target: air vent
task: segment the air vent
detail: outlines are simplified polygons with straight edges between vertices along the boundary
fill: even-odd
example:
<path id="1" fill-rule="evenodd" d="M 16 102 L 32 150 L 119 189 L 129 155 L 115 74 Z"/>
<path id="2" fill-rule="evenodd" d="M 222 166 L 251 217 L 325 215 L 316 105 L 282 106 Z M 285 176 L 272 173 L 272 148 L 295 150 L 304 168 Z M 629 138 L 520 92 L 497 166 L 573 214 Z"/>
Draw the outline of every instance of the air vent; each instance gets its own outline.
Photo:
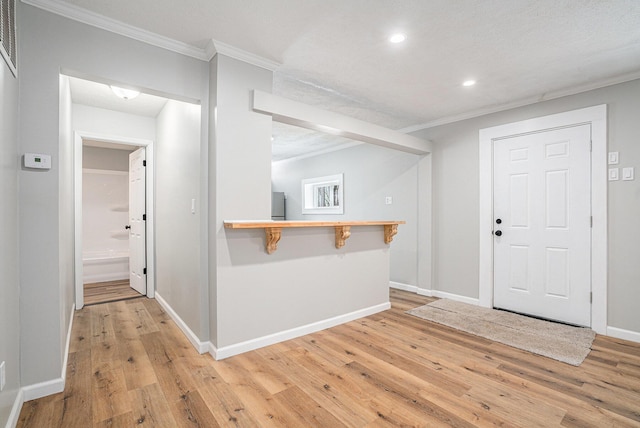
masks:
<path id="1" fill-rule="evenodd" d="M 15 15 L 15 0 L 0 0 L 0 50 L 5 60 L 14 74 L 16 73 L 17 62 L 16 57 L 16 38 Z"/>

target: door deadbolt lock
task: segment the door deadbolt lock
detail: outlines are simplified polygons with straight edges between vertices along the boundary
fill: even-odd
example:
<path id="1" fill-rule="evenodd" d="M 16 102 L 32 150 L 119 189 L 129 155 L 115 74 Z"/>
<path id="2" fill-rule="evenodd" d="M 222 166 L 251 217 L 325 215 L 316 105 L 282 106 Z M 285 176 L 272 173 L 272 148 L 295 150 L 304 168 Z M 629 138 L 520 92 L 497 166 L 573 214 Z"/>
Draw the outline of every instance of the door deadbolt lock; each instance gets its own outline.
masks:
<path id="1" fill-rule="evenodd" d="M 126 229 L 131 229 L 131 226 L 130 225 L 126 225 L 125 228 Z"/>
<path id="2" fill-rule="evenodd" d="M 496 224 L 501 224 L 502 222 L 503 221 L 499 218 L 497 219 L 496 220 Z"/>

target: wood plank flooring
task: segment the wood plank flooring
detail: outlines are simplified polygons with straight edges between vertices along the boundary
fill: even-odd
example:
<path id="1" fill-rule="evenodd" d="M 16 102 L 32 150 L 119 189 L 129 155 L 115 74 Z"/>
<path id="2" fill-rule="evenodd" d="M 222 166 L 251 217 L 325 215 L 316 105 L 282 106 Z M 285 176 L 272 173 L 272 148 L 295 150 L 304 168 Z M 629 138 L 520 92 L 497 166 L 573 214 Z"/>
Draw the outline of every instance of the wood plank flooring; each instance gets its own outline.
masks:
<path id="1" fill-rule="evenodd" d="M 91 305 L 129 299 L 139 297 L 143 296 L 142 295 L 130 287 L 130 283 L 128 279 L 123 280 L 119 280 L 104 282 L 84 284 L 84 305 Z"/>
<path id="2" fill-rule="evenodd" d="M 640 344 L 601 336 L 596 337 L 591 353 L 580 367 L 571 366 L 404 314 L 404 311 L 434 300 L 392 289 L 392 309 L 330 329 L 216 362 L 208 355 L 199 355 L 155 301 L 144 298 L 86 307 L 75 314 L 65 392 L 25 403 L 17 426 L 24 427 L 309 427 L 387 427 L 391 426 L 450 427 L 494 426 L 523 427 L 640 427 Z"/>

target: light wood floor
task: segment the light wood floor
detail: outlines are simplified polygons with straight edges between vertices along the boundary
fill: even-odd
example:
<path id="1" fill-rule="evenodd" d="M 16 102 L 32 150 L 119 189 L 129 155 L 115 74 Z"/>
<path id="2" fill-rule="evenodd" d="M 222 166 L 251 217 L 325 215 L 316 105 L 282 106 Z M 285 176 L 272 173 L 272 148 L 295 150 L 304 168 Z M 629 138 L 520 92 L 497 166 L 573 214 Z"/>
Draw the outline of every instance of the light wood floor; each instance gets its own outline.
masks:
<path id="1" fill-rule="evenodd" d="M 216 362 L 208 355 L 199 355 L 155 301 L 145 298 L 86 307 L 75 314 L 65 392 L 24 403 L 18 426 L 22 427 L 227 426 L 338 427 L 433 426 L 614 427 L 640 426 L 640 345 L 598 335 L 590 355 L 578 368 L 406 315 L 404 311 L 433 300 L 405 292 L 391 291 L 392 309 L 334 328 Z"/>
<path id="2" fill-rule="evenodd" d="M 134 298 L 143 296 L 142 295 L 130 287 L 130 283 L 128 279 L 120 280 L 104 282 L 84 284 L 84 304 L 87 305 L 110 302 Z"/>

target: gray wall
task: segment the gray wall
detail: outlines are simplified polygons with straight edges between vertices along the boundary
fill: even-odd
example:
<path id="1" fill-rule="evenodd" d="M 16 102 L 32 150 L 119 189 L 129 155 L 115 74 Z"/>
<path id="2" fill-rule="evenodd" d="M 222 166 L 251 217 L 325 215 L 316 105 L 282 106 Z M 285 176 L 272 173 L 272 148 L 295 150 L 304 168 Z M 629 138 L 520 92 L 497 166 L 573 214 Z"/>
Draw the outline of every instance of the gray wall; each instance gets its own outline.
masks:
<path id="1" fill-rule="evenodd" d="M 72 203 L 68 190 L 72 171 L 69 167 L 68 146 L 60 147 L 73 142 L 59 142 L 60 118 L 60 69 L 66 69 L 193 99 L 206 99 L 208 88 L 208 63 L 190 58 L 54 15 L 17 1 L 21 24 L 19 28 L 20 94 L 21 110 L 18 133 L 20 151 L 52 154 L 52 169 L 46 173 L 19 172 L 19 221 L 21 302 L 20 307 L 21 333 L 21 372 L 23 386 L 58 378 L 61 374 L 66 332 L 66 323 L 73 298 L 73 282 L 69 280 L 69 267 L 73 265 L 73 257 L 69 258 L 68 234 L 69 220 L 60 220 L 61 208 L 68 210 Z M 47 352 L 48 358 L 41 358 L 43 350 Z M 205 107 L 203 117 L 209 113 Z"/>
<path id="2" fill-rule="evenodd" d="M 391 262 L 390 280 L 409 285 L 417 286 L 418 234 L 418 170 L 419 156 L 368 144 L 362 144 L 350 148 L 307 158 L 277 162 L 272 165 L 272 191 L 284 191 L 287 196 L 287 220 L 404 220 L 408 224 L 399 226 L 399 231 L 390 246 Z M 344 173 L 344 215 L 302 215 L 301 179 L 331 175 Z M 385 205 L 385 196 L 393 197 L 392 205 Z"/>
<path id="3" fill-rule="evenodd" d="M 4 61 L 0 58 L 0 120 L 0 201 L 0 250 L 0 362 L 5 361 L 7 380 L 6 387 L 0 394 L 0 427 L 5 425 L 20 386 L 19 379 L 19 333 L 20 329 L 19 316 L 18 238 L 18 184 L 17 180 L 18 170 L 21 161 L 18 151 L 18 80 L 14 77 Z"/>
<path id="4" fill-rule="evenodd" d="M 232 219 L 261 219 L 270 218 L 270 199 L 271 117 L 253 112 L 249 109 L 251 90 L 256 89 L 271 93 L 272 72 L 222 55 L 216 55 L 211 64 L 212 94 L 210 111 L 216 111 L 216 119 L 213 125 L 209 169 L 211 175 L 215 174 L 215 187 L 210 187 L 209 203 L 213 205 L 210 210 L 210 239 L 217 244 L 214 254 L 210 255 L 209 263 L 217 266 L 215 276 L 210 277 L 212 284 L 210 298 L 213 307 L 210 316 L 212 342 L 218 347 L 236 341 L 225 335 L 225 329 L 232 328 L 236 317 L 240 317 L 252 306 L 247 306 L 242 311 L 230 314 L 232 318 L 227 318 L 228 310 L 252 294 L 246 292 L 245 287 L 252 287 L 251 280 L 241 285 L 224 274 L 232 269 L 226 232 L 222 221 Z"/>
<path id="5" fill-rule="evenodd" d="M 608 262 L 608 325 L 640 333 L 640 316 L 636 306 L 640 299 L 640 264 L 638 260 L 638 245 L 640 238 L 640 122 L 637 117 L 640 110 L 640 79 L 621 84 L 506 111 L 428 129 L 414 133 L 418 136 L 432 140 L 434 144 L 433 162 L 434 182 L 434 289 L 474 298 L 478 297 L 478 230 L 479 201 L 478 178 L 479 172 L 478 149 L 478 133 L 480 129 L 551 114 L 602 104 L 608 104 L 608 150 L 620 152 L 620 167 L 636 167 L 636 180 L 608 182 L 608 233 L 609 237 Z"/>
<path id="6" fill-rule="evenodd" d="M 250 111 L 251 89 L 271 92 L 272 72 L 224 56 L 219 54 L 212 64 L 212 107 L 217 109 L 215 127 L 211 133 L 213 138 L 209 172 L 215 172 L 215 190 L 209 201 L 215 201 L 215 258 L 209 262 L 216 265 L 215 283 L 212 287 L 211 335 L 213 344 L 219 349 L 223 348 L 388 302 L 389 253 L 380 228 L 366 227 L 354 230 L 345 247 L 336 251 L 333 228 L 297 230 L 284 230 L 277 251 L 270 255 L 266 253 L 264 230 L 230 230 L 223 227 L 223 220 L 264 220 L 270 218 L 271 166 L 271 117 Z"/>
<path id="7" fill-rule="evenodd" d="M 208 335 L 208 322 L 207 313 L 194 309 L 200 306 L 202 282 L 200 275 L 200 221 L 202 201 L 200 199 L 200 106 L 192 104 L 170 100 L 157 118 L 156 171 L 156 208 L 155 223 L 156 245 L 156 292 L 179 314 L 182 319 L 198 337 L 206 339 Z M 194 198 L 196 202 L 195 214 L 191 212 L 191 202 Z"/>

